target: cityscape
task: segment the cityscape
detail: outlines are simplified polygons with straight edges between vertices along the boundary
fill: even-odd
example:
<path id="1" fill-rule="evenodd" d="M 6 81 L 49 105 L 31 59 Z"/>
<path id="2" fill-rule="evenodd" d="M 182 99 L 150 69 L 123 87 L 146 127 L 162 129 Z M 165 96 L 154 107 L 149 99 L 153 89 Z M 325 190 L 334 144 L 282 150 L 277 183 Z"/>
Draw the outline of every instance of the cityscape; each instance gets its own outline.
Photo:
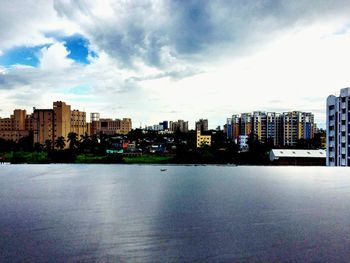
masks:
<path id="1" fill-rule="evenodd" d="M 350 50 L 350 0 L 209 0 L 0 0 L 0 262 L 204 262 L 350 262 L 350 83 L 349 72 Z"/>
<path id="2" fill-rule="evenodd" d="M 164 120 L 154 125 L 136 128 L 132 126 L 132 119 L 128 117 L 112 118 L 101 118 L 99 113 L 94 112 L 90 114 L 90 121 L 87 121 L 86 112 L 74 109 L 63 101 L 53 102 L 52 109 L 43 109 L 33 108 L 33 112 L 29 114 L 25 110 L 15 109 L 9 118 L 0 118 L 0 139 L 9 152 L 26 150 L 47 152 L 47 151 L 64 149 L 79 152 L 77 148 L 93 138 L 97 144 L 104 140 L 109 141 L 97 155 L 118 156 L 117 161 L 122 160 L 122 156 L 148 156 L 153 155 L 159 157 L 161 162 L 170 161 L 175 155 L 178 162 L 206 162 L 201 158 L 184 160 L 179 155 L 179 148 L 186 146 L 188 152 L 184 156 L 191 152 L 201 148 L 220 150 L 228 155 L 221 160 L 217 153 L 211 152 L 213 156 L 209 162 L 226 163 L 236 163 L 268 164 L 268 158 L 272 158 L 270 162 L 276 164 L 324 165 L 326 156 L 321 150 L 326 148 L 326 138 L 325 131 L 317 128 L 313 113 L 309 112 L 295 111 L 279 113 L 273 112 L 255 111 L 251 113 L 235 114 L 228 118 L 222 129 L 218 127 L 214 130 L 209 130 L 208 119 L 199 119 L 191 130 L 188 126 L 188 121 L 183 120 L 171 121 Z M 293 154 L 280 156 L 272 149 L 303 149 L 293 159 Z M 94 151 L 85 149 L 80 153 L 88 153 L 92 155 Z M 260 146 L 256 148 L 252 145 L 255 140 Z M 49 162 L 45 158 L 42 162 Z M 23 158 L 23 161 L 32 162 Z M 247 155 L 252 153 L 254 157 Z M 275 157 L 269 157 L 269 153 Z"/>

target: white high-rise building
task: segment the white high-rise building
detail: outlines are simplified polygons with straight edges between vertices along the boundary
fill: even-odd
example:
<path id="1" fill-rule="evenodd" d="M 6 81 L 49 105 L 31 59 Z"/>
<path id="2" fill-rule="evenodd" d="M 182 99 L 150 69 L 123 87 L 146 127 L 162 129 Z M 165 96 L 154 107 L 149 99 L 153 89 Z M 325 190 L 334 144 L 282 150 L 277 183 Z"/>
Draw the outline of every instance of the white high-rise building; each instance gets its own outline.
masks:
<path id="1" fill-rule="evenodd" d="M 326 162 L 327 166 L 350 166 L 350 151 L 349 146 L 350 134 L 350 88 L 345 88 L 341 89 L 339 97 L 332 95 L 328 96 L 327 101 L 327 160 Z"/>

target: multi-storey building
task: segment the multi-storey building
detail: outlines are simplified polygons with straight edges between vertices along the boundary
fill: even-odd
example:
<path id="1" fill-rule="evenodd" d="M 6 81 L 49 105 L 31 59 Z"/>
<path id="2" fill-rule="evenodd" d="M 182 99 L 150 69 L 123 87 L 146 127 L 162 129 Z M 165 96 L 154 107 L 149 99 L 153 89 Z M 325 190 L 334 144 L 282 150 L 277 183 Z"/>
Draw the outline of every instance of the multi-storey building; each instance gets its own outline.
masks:
<path id="1" fill-rule="evenodd" d="M 259 141 L 265 142 L 271 139 L 274 145 L 285 146 L 296 146 L 299 140 L 302 139 L 308 140 L 313 138 L 316 126 L 314 123 L 314 116 L 312 113 L 295 111 L 291 112 L 286 112 L 282 114 L 273 112 L 266 112 L 256 111 L 252 113 L 242 113 L 240 118 L 239 115 L 234 115 L 230 118 L 227 119 L 226 128 L 227 137 L 234 140 L 237 144 L 239 136 L 249 136 L 253 133 Z"/>
<path id="2" fill-rule="evenodd" d="M 206 119 L 201 119 L 195 123 L 195 128 L 197 131 L 200 130 L 202 132 L 208 131 L 208 120 Z"/>
<path id="3" fill-rule="evenodd" d="M 174 121 L 176 122 L 170 121 L 169 124 L 170 130 L 174 132 L 178 131 L 183 132 L 188 132 L 188 121 L 180 120 L 176 121 L 178 122 Z"/>
<path id="4" fill-rule="evenodd" d="M 241 114 L 240 129 L 240 135 L 247 135 L 249 136 L 251 134 L 253 126 L 252 125 L 252 114 L 250 113 L 243 113 Z"/>
<path id="5" fill-rule="evenodd" d="M 54 109 L 35 109 L 34 107 L 33 118 L 33 137 L 34 143 L 38 143 L 43 144 L 48 140 L 50 140 L 53 145 L 55 138 L 55 131 L 57 128 L 57 123 L 55 127 Z"/>
<path id="6" fill-rule="evenodd" d="M 44 143 L 49 139 L 53 144 L 57 139 L 62 136 L 66 141 L 68 138 L 68 133 L 75 133 L 78 135 L 78 139 L 82 135 L 89 134 L 88 126 L 86 122 L 86 113 L 81 111 L 75 110 L 71 110 L 71 106 L 62 101 L 58 101 L 53 103 L 53 109 L 35 109 L 32 115 L 33 121 L 33 125 L 34 143 L 46 144 Z"/>
<path id="7" fill-rule="evenodd" d="M 122 134 L 127 134 L 131 131 L 132 127 L 132 122 L 130 118 L 116 119 L 107 118 L 105 119 L 100 118 L 100 117 L 99 113 L 91 113 L 90 118 L 91 116 L 91 134 L 97 134 L 102 133 L 107 135 Z"/>
<path id="8" fill-rule="evenodd" d="M 326 162 L 327 166 L 350 166 L 350 147 L 349 149 L 350 135 L 350 88 L 345 88 L 340 90 L 340 96 L 336 96 L 332 95 L 328 96 L 327 101 L 327 128 L 326 132 L 327 136 L 327 157 Z"/>
<path id="9" fill-rule="evenodd" d="M 258 140 L 264 142 L 266 141 L 267 137 L 267 116 L 265 112 L 258 111 L 254 111 L 256 112 L 253 112 L 252 121 L 253 122 L 252 125 L 253 134 L 255 134 L 256 135 Z"/>
<path id="10" fill-rule="evenodd" d="M 197 143 L 196 144 L 197 148 L 202 147 L 205 145 L 206 145 L 210 146 L 211 144 L 211 135 L 203 135 L 201 134 L 201 130 L 199 129 L 197 129 L 196 134 L 196 139 Z"/>
<path id="11" fill-rule="evenodd" d="M 314 117 L 312 113 L 304 112 L 295 111 L 291 112 L 287 112 L 283 113 L 282 117 L 283 131 L 283 138 L 282 136 L 283 145 L 288 146 L 296 146 L 299 140 L 302 139 L 308 140 L 313 138 L 314 132 Z"/>
<path id="12" fill-rule="evenodd" d="M 32 121 L 30 116 L 26 114 L 26 110 L 15 109 L 13 114 L 8 118 L 0 118 L 0 138 L 8 140 L 12 140 L 16 142 L 21 138 L 29 136 L 32 129 Z"/>
<path id="13" fill-rule="evenodd" d="M 266 124 L 266 135 L 267 139 L 272 139 L 274 145 L 282 145 L 282 132 L 281 115 L 282 114 L 273 112 L 269 112 L 267 113 Z"/>

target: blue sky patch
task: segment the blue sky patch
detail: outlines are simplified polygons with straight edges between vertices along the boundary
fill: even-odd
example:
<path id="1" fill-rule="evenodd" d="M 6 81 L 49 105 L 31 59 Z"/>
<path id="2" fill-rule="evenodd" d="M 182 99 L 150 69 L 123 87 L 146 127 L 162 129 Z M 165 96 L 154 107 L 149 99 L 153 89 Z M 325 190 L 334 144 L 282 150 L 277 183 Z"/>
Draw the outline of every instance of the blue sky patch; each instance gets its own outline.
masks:
<path id="1" fill-rule="evenodd" d="M 65 46 L 70 53 L 68 57 L 76 62 L 84 64 L 89 64 L 88 57 L 89 53 L 88 44 L 89 46 L 89 41 L 85 38 L 80 35 L 72 35 L 74 36 L 64 37 L 59 39 L 59 41 L 63 41 Z"/>
<path id="2" fill-rule="evenodd" d="M 25 47 L 25 46 L 13 48 L 9 50 L 5 50 L 4 54 L 0 55 L 0 65 L 6 67 L 10 67 L 17 64 L 31 66 L 35 67 L 39 66 L 39 60 L 40 50 L 44 47 L 48 47 L 52 44 L 44 45 L 30 47 Z M 97 57 L 97 53 L 93 51 L 89 51 L 89 41 L 81 35 L 76 34 L 68 37 L 56 36 L 50 35 L 50 37 L 54 38 L 58 41 L 64 43 L 64 45 L 69 52 L 68 58 L 73 60 L 78 63 L 85 64 L 89 64 L 88 56 Z"/>
<path id="3" fill-rule="evenodd" d="M 15 48 L 5 51 L 3 55 L 0 56 L 0 65 L 7 67 L 18 64 L 31 66 L 36 67 L 39 65 L 39 59 L 38 59 L 41 47 L 42 48 L 46 46 L 44 45 L 39 45 L 41 46 L 29 47 L 21 47 Z"/>

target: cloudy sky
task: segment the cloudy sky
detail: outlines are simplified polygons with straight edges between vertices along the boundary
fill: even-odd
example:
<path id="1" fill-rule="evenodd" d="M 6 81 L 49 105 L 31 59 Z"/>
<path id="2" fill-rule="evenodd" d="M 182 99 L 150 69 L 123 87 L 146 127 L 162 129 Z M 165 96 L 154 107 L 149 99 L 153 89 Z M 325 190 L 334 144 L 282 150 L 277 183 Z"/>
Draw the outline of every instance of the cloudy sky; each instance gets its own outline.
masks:
<path id="1" fill-rule="evenodd" d="M 135 127 L 154 124 L 160 121 L 182 119 L 189 120 L 191 126 L 198 118 L 208 118 L 211 128 L 224 124 L 228 116 L 237 113 L 256 110 L 271 111 L 282 111 L 300 110 L 313 112 L 320 127 L 325 123 L 325 100 L 328 95 L 338 93 L 340 89 L 350 85 L 350 0 L 300 0 L 296 1 L 284 0 L 138 0 L 0 0 L 0 117 L 8 116 L 14 108 L 23 108 L 32 113 L 32 107 L 49 108 L 55 100 L 64 100 L 74 108 L 89 112 L 100 112 L 103 117 L 131 117 Z"/>

